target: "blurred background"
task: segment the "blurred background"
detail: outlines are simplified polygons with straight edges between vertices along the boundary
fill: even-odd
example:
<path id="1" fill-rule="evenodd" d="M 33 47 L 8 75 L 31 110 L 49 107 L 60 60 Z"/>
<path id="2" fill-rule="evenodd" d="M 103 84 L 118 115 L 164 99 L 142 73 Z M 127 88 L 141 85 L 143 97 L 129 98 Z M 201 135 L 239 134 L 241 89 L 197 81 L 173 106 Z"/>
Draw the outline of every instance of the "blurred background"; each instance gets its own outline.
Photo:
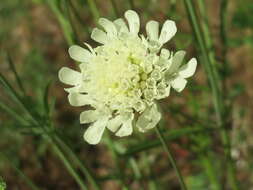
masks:
<path id="1" fill-rule="evenodd" d="M 182 49 L 187 50 L 187 60 L 192 57 L 197 57 L 199 62 L 196 74 L 189 82 L 188 87 L 181 93 L 172 92 L 168 98 L 160 103 L 164 115 L 161 125 L 166 139 L 177 161 L 189 190 L 214 190 L 212 189 L 236 190 L 227 178 L 222 142 L 217 124 L 212 98 L 212 94 L 203 62 L 203 54 L 194 33 L 194 29 L 186 5 L 187 0 L 56 0 L 0 0 L 0 7 L 0 134 L 0 177 L 6 184 L 8 190 L 57 190 L 94 189 L 111 190 L 129 189 L 138 190 L 175 190 L 180 189 L 175 173 L 168 160 L 154 131 L 152 130 L 144 134 L 136 132 L 131 136 L 123 138 L 116 138 L 110 133 L 104 135 L 103 140 L 98 146 L 91 146 L 84 141 L 82 136 L 87 126 L 79 124 L 79 114 L 84 109 L 70 106 L 67 99 L 67 95 L 58 79 L 58 70 L 63 66 L 77 68 L 76 63 L 70 59 L 67 52 L 70 45 L 75 44 L 83 45 L 84 41 L 94 46 L 98 45 L 90 39 L 91 31 L 100 16 L 113 20 L 124 15 L 125 10 L 134 9 L 141 16 L 141 33 L 145 33 L 145 23 L 152 19 L 163 23 L 167 18 L 176 21 L 178 29 L 176 36 L 166 46 L 174 51 Z M 252 127 L 253 117 L 253 4 L 252 0 L 231 0 L 227 2 L 223 0 L 192 0 L 202 37 L 205 41 L 207 52 L 216 68 L 220 77 L 223 102 L 225 109 L 223 117 L 227 133 L 230 138 L 232 159 L 239 190 L 253 190 L 253 131 Z"/>

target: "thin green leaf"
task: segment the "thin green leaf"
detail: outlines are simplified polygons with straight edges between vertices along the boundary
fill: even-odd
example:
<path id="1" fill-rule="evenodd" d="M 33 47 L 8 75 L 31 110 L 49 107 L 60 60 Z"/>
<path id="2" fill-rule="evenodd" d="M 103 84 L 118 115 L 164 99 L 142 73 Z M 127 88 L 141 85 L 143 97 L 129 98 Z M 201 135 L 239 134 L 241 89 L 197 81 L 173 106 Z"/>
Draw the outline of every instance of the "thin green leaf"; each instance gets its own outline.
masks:
<path id="1" fill-rule="evenodd" d="M 16 111 L 9 106 L 6 105 L 0 101 L 0 109 L 4 110 L 4 111 L 16 120 L 16 121 L 21 123 L 22 124 L 27 124 L 27 121 L 23 118 L 25 117 L 20 116 L 20 114 L 16 113 Z"/>
<path id="2" fill-rule="evenodd" d="M 211 128 L 189 127 L 183 127 L 185 128 L 171 130 L 166 134 L 164 136 L 167 141 L 171 141 L 183 136 L 195 133 L 210 131 L 217 130 L 221 128 Z M 161 142 L 158 140 L 149 141 L 144 141 L 137 144 L 139 145 L 131 146 L 125 152 L 120 154 L 122 156 L 128 156 L 153 148 L 161 145 Z"/>
<path id="3" fill-rule="evenodd" d="M 49 117 L 50 113 L 49 97 L 49 93 L 50 87 L 52 83 L 52 81 L 49 81 L 46 86 L 43 96 L 43 100 L 44 110 L 47 117 Z"/>
<path id="4" fill-rule="evenodd" d="M 25 94 L 25 90 L 20 78 L 16 70 L 15 65 L 14 65 L 9 53 L 8 51 L 7 56 L 7 60 L 9 64 L 10 68 L 12 71 L 15 77 L 15 79 L 19 87 L 23 94 Z"/>
<path id="5" fill-rule="evenodd" d="M 116 2 L 115 0 L 111 0 L 112 7 L 115 15 L 117 17 L 119 17 L 119 13 Z"/>
<path id="6" fill-rule="evenodd" d="M 46 0 L 47 3 L 57 18 L 62 28 L 63 32 L 68 44 L 71 45 L 74 43 L 74 37 L 72 28 L 69 22 L 65 17 L 60 10 L 58 6 L 57 1 L 53 0 Z"/>
<path id="7" fill-rule="evenodd" d="M 92 14 L 94 21 L 94 23 L 97 23 L 100 16 L 99 17 L 99 12 L 97 7 L 94 1 L 95 0 L 87 0 L 89 8 Z"/>
<path id="8" fill-rule="evenodd" d="M 30 110 L 31 109 L 28 109 L 24 100 L 14 89 L 3 75 L 0 72 L 0 84 L 2 84 L 6 91 L 13 99 L 16 103 L 18 103 L 19 107 L 20 105 L 22 109 L 27 112 L 29 116 L 32 121 L 35 121 L 33 117 L 33 115 Z"/>

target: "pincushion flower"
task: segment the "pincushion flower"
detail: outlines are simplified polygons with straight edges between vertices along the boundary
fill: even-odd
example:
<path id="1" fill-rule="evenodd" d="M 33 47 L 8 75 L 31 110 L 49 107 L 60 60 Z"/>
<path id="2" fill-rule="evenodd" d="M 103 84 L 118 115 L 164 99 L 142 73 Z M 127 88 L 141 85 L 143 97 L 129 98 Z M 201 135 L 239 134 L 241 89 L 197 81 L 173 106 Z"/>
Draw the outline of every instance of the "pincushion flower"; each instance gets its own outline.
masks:
<path id="1" fill-rule="evenodd" d="M 165 21 L 159 33 L 159 23 L 155 21 L 149 21 L 146 26 L 147 36 L 139 35 L 140 25 L 140 20 L 138 14 L 132 10 L 125 11 L 125 16 L 127 23 L 121 18 L 112 22 L 104 18 L 100 18 L 98 22 L 104 30 L 96 28 L 92 31 L 91 38 L 102 45 L 93 48 L 86 44 L 87 48 L 74 45 L 69 48 L 70 57 L 80 63 L 79 67 L 81 71 L 75 71 L 66 67 L 61 68 L 59 72 L 59 78 L 63 83 L 73 86 L 67 89 L 69 102 L 73 106 L 83 106 L 88 105 L 93 109 L 84 111 L 80 115 L 80 123 L 85 124 L 91 123 L 84 135 L 84 139 L 91 144 L 96 144 L 100 142 L 103 133 L 106 128 L 113 132 L 117 136 L 121 137 L 130 135 L 133 131 L 133 127 L 137 127 L 139 131 L 144 132 L 156 126 L 161 117 L 156 101 L 168 97 L 172 88 L 179 92 L 183 90 L 187 82 L 187 78 L 192 76 L 196 69 L 197 62 L 194 57 L 186 64 L 182 65 L 185 52 L 181 51 L 174 53 L 161 47 L 174 36 L 177 30 L 175 23 L 170 20 Z"/>

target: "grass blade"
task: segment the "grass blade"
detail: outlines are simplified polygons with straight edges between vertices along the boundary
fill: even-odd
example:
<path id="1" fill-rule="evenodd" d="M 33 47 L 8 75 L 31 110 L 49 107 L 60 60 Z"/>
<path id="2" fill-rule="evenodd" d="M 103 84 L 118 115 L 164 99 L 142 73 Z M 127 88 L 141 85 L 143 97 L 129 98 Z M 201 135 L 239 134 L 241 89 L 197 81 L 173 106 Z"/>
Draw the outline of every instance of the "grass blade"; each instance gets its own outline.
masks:
<path id="1" fill-rule="evenodd" d="M 116 2 L 114 1 L 116 0 L 111 0 L 111 2 L 115 16 L 118 17 L 119 17 L 119 13 Z"/>
<path id="2" fill-rule="evenodd" d="M 18 74 L 11 58 L 9 53 L 7 53 L 7 60 L 9 64 L 10 68 L 12 71 L 15 77 L 15 79 L 19 87 L 23 94 L 25 94 L 25 90 L 23 85 Z"/>
<path id="3" fill-rule="evenodd" d="M 31 112 L 30 110 L 22 100 L 22 99 L 18 94 L 12 87 L 5 78 L 5 77 L 0 74 L 0 81 L 9 93 L 15 100 L 20 105 L 21 105 L 24 111 L 29 115 L 31 119 L 29 124 L 33 125 L 40 126 L 43 131 L 45 132 L 43 137 L 51 142 L 53 149 L 58 156 L 61 160 L 69 172 L 80 186 L 82 189 L 83 190 L 87 190 L 86 186 L 83 183 L 80 176 L 77 173 L 74 169 L 70 162 L 66 159 L 65 155 L 63 154 L 58 146 L 55 142 L 50 131 L 48 133 L 46 126 L 43 125 L 45 124 L 40 123 L 40 120 L 37 120 Z M 8 110 L 13 116 L 14 114 L 14 112 L 10 112 L 10 110 Z M 15 118 L 20 120 L 20 118 L 19 117 L 15 117 Z"/>
<path id="4" fill-rule="evenodd" d="M 64 38 L 65 37 L 68 44 L 69 45 L 70 45 L 74 44 L 74 40 L 73 40 L 74 38 L 73 31 L 70 23 L 69 22 L 61 12 L 57 4 L 57 1 L 53 0 L 46 0 L 47 4 L 48 4 L 52 11 L 56 16 L 60 24 L 64 34 Z"/>
<path id="5" fill-rule="evenodd" d="M 192 127 L 185 127 L 181 129 L 178 129 L 170 130 L 169 133 L 165 134 L 164 139 L 165 137 L 166 141 L 170 140 L 171 141 L 186 135 L 194 134 L 195 133 L 199 133 L 204 132 L 205 134 L 207 130 L 211 131 L 221 129 L 219 128 L 210 128 Z M 138 145 L 132 146 L 129 147 L 125 152 L 120 154 L 122 156 L 128 156 L 153 148 L 161 145 L 161 142 L 158 140 L 155 140 L 151 141 L 147 141 L 139 142 Z"/>
<path id="6" fill-rule="evenodd" d="M 216 115 L 218 127 L 224 127 L 225 122 L 224 121 L 224 120 L 225 113 L 223 101 L 224 102 L 222 95 L 221 88 L 220 90 L 221 83 L 217 75 L 217 72 L 215 66 L 211 63 L 210 56 L 209 58 L 204 38 L 202 34 L 200 26 L 197 19 L 195 7 L 194 6 L 192 0 L 184 0 L 184 3 L 189 16 L 189 19 L 197 40 L 198 45 L 203 56 L 204 61 L 203 64 L 209 80 L 211 86 L 213 97 L 213 99 Z M 233 190 L 238 190 L 237 180 L 235 174 L 234 165 L 233 161 L 231 157 L 231 144 L 229 135 L 227 130 L 220 130 L 220 134 L 222 141 L 225 155 L 227 160 L 226 159 L 226 164 L 228 169 L 227 174 L 228 172 L 229 182 Z"/>
<path id="7" fill-rule="evenodd" d="M 94 23 L 97 23 L 100 16 L 99 13 L 98 9 L 94 1 L 95 0 L 87 0 L 89 8 L 92 14 L 94 21 Z"/>
<path id="8" fill-rule="evenodd" d="M 176 161 L 173 156 L 171 152 L 171 151 L 166 143 L 165 139 L 162 133 L 159 128 L 159 125 L 155 127 L 156 132 L 159 139 L 160 140 L 165 152 L 166 152 L 170 162 L 172 165 L 175 171 L 180 184 L 182 190 L 187 190 L 187 187 L 186 186 L 183 178 L 181 172 L 178 167 Z"/>

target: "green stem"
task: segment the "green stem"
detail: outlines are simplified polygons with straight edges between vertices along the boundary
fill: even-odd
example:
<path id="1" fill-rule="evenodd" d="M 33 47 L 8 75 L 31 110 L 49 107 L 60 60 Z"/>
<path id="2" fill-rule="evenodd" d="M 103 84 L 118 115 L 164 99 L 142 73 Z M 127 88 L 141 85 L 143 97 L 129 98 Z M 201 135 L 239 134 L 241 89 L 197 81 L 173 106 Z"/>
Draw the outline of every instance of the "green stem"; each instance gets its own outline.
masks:
<path id="1" fill-rule="evenodd" d="M 203 34 L 204 38 L 207 48 L 209 59 L 211 64 L 215 65 L 216 64 L 214 48 L 213 49 L 213 44 L 209 27 L 208 15 L 207 14 L 206 7 L 207 9 L 205 0 L 198 0 L 197 3 L 198 5 L 201 18 L 200 17 L 201 25 L 203 30 Z M 215 167 L 212 166 L 212 157 L 207 153 L 203 154 L 205 155 L 201 155 L 201 162 L 205 170 L 210 181 L 212 186 L 211 188 L 215 190 L 221 190 L 222 188 L 220 184 L 219 179 L 217 175 L 217 170 L 216 172 Z M 211 138 L 213 137 L 207 136 L 205 137 L 207 138 Z"/>
<path id="2" fill-rule="evenodd" d="M 45 132 L 44 137 L 46 139 L 48 139 L 52 146 L 54 151 L 56 154 L 60 159 L 70 174 L 75 180 L 78 184 L 82 190 L 88 190 L 88 189 L 79 175 L 75 170 L 71 163 L 63 153 L 57 144 L 54 137 L 50 134 L 50 130 L 49 133 L 46 128 L 42 124 L 41 127 L 44 131 Z M 39 123 L 35 122 L 39 125 Z"/>
<path id="3" fill-rule="evenodd" d="M 206 43 L 208 54 L 211 64 L 215 64 L 216 62 L 215 58 L 215 54 L 213 44 L 211 37 L 211 35 L 209 27 L 208 17 L 206 9 L 206 4 L 205 0 L 199 0 L 195 2 L 197 2 L 199 7 L 200 15 L 202 17 L 201 22 L 201 27 L 202 25 L 204 39 Z"/>
<path id="4" fill-rule="evenodd" d="M 153 171 L 152 173 L 152 164 L 149 159 L 148 156 L 149 153 L 146 151 L 144 151 L 143 153 L 142 151 L 141 158 L 139 159 L 143 160 L 144 169 L 143 172 L 144 173 L 141 177 L 146 174 L 148 175 L 146 176 L 151 176 L 149 180 L 148 181 L 148 189 L 153 190 L 158 190 L 158 187 L 155 174 L 154 173 Z M 143 141 L 145 141 L 145 137 L 141 134 L 138 134 L 140 142 Z M 161 142 L 159 141 L 158 141 L 159 143 Z M 145 180 L 144 181 L 145 183 Z"/>
<path id="5" fill-rule="evenodd" d="M 189 15 L 189 19 L 192 24 L 192 27 L 194 31 L 197 42 L 204 59 L 203 64 L 207 74 L 210 83 L 213 96 L 213 99 L 216 115 L 218 127 L 224 127 L 225 122 L 224 121 L 224 102 L 220 88 L 220 81 L 217 75 L 217 72 L 214 64 L 212 64 L 207 52 L 208 52 L 206 46 L 204 38 L 204 36 L 202 36 L 201 30 L 197 19 L 195 7 L 193 5 L 192 0 L 184 0 L 185 6 Z M 227 130 L 220 130 L 220 133 L 224 149 L 225 154 L 227 161 L 226 163 L 228 170 L 229 181 L 231 186 L 234 190 L 238 190 L 237 182 L 234 170 L 234 166 L 233 162 L 231 158 L 230 141 L 229 135 Z M 223 2 L 223 6 L 227 4 Z"/>
<path id="6" fill-rule="evenodd" d="M 228 133 L 227 134 L 226 130 L 222 130 L 225 131 L 222 133 L 224 141 L 223 140 L 224 151 L 226 158 L 227 172 L 228 179 L 232 190 L 238 190 L 240 189 L 238 185 L 238 180 L 236 176 L 236 170 L 234 162 L 231 156 L 231 142 Z"/>
<path id="7" fill-rule="evenodd" d="M 114 1 L 116 0 L 111 0 L 112 8 L 113 6 L 114 13 L 116 17 L 119 17 L 119 13 L 116 2 Z"/>
<path id="8" fill-rule="evenodd" d="M 176 0 L 170 0 L 169 10 L 168 8 L 169 12 L 168 14 L 172 19 L 175 18 L 176 14 Z"/>
<path id="9" fill-rule="evenodd" d="M 100 16 L 99 17 L 99 12 L 97 7 L 94 1 L 95 0 L 87 0 L 88 4 L 88 5 L 93 16 L 94 22 L 97 23 Z"/>
<path id="10" fill-rule="evenodd" d="M 73 177 L 79 185 L 80 186 L 82 190 L 88 190 L 88 189 L 84 183 L 83 183 L 81 178 L 80 177 L 75 171 L 71 164 L 70 163 L 66 158 L 57 145 L 55 145 L 52 141 L 52 144 L 54 151 L 58 156 L 61 160 L 69 172 Z"/>
<path id="11" fill-rule="evenodd" d="M 223 70 L 225 78 L 226 78 L 228 69 L 227 52 L 228 45 L 227 34 L 227 15 L 228 1 L 226 0 L 221 0 L 220 3 L 220 36 L 222 44 L 222 54 Z M 225 83 L 225 80 L 224 81 Z"/>
<path id="12" fill-rule="evenodd" d="M 121 169 L 121 165 L 118 158 L 117 152 L 116 152 L 112 141 L 111 138 L 110 134 L 107 131 L 106 134 L 106 143 L 108 147 L 111 152 L 112 157 L 114 161 L 115 164 L 116 162 L 117 174 L 119 177 L 119 182 L 123 187 L 123 189 L 128 189 L 126 184 L 125 183 L 124 178 L 124 174 Z"/>
<path id="13" fill-rule="evenodd" d="M 171 141 L 179 138 L 183 136 L 192 135 L 190 134 L 205 133 L 208 129 L 211 133 L 214 129 L 215 128 L 211 128 L 189 127 L 184 127 L 184 129 L 178 129 L 172 130 L 164 136 L 165 140 L 167 141 L 167 140 Z M 161 145 L 161 142 L 158 140 L 153 140 L 151 141 L 144 141 L 139 143 L 139 145 L 131 146 L 124 152 L 120 154 L 120 155 L 124 157 L 133 155 L 134 154 L 156 147 Z M 221 128 L 217 128 L 215 129 L 219 129 Z"/>
<path id="14" fill-rule="evenodd" d="M 19 106 L 26 111 L 27 111 L 26 107 L 23 101 L 22 100 L 21 96 L 17 93 L 7 80 L 0 72 L 0 82 L 4 87 L 6 91 L 16 102 Z M 33 114 L 28 114 L 29 118 L 30 116 L 29 120 L 30 122 L 33 121 L 33 117 L 31 115 Z"/>
<path id="15" fill-rule="evenodd" d="M 79 14 L 78 11 L 75 6 L 73 2 L 74 1 L 69 0 L 71 1 L 68 1 L 70 5 L 70 9 L 73 11 L 71 11 L 76 19 L 77 19 L 77 21 L 79 24 L 80 25 L 84 26 L 83 25 L 84 21 Z M 88 35 L 89 32 L 88 27 L 82 27 L 82 30 L 83 28 Z M 79 39 L 78 39 L 79 41 L 81 40 Z"/>
<path id="16" fill-rule="evenodd" d="M 135 159 L 136 158 L 130 157 L 129 160 L 131 166 L 134 174 L 134 177 L 136 181 L 140 181 L 141 182 L 140 180 L 142 177 L 142 175 L 139 167 Z M 143 190 L 142 184 L 140 183 L 140 188 L 138 189 Z"/>
<path id="17" fill-rule="evenodd" d="M 70 173 L 74 178 L 83 190 L 87 190 L 87 188 L 83 183 L 80 176 L 76 172 L 71 164 L 64 155 L 60 149 L 55 141 L 56 138 L 58 142 L 59 142 L 66 151 L 66 153 L 70 154 L 73 160 L 75 160 L 78 164 L 81 170 L 86 176 L 89 181 L 93 184 L 95 190 L 100 190 L 100 189 L 92 175 L 90 173 L 88 169 L 84 167 L 80 160 L 78 159 L 74 153 L 57 135 L 57 134 L 53 136 L 52 135 L 50 131 L 49 132 L 46 130 L 53 126 L 50 124 L 47 124 L 50 126 L 43 126 L 46 125 L 37 121 L 34 115 L 24 102 L 22 98 L 9 83 L 5 78 L 4 76 L 0 74 L 0 81 L 7 91 L 13 98 L 22 108 L 28 115 L 31 119 L 29 121 L 20 116 L 14 111 L 10 108 L 4 104 L 0 102 L 0 107 L 12 116 L 18 121 L 23 124 L 29 124 L 39 126 L 41 126 L 41 129 L 46 133 L 42 136 L 51 142 L 56 153 L 62 161 Z M 46 102 L 47 96 L 47 94 L 45 98 L 44 96 L 44 102 Z M 16 74 L 18 77 L 17 73 Z M 37 129 L 32 129 L 35 130 Z"/>
<path id="18" fill-rule="evenodd" d="M 5 88 L 13 98 L 23 109 L 28 115 L 30 118 L 30 120 L 28 121 L 19 117 L 16 117 L 15 115 L 16 115 L 14 111 L 10 112 L 10 110 L 6 109 L 6 106 L 0 106 L 4 109 L 7 110 L 9 114 L 14 115 L 15 117 L 17 119 L 23 122 L 28 122 L 28 124 L 39 126 L 41 126 L 41 128 L 45 133 L 43 137 L 51 142 L 56 153 L 63 162 L 66 167 L 70 173 L 83 190 L 87 190 L 86 186 L 82 183 L 82 181 L 80 177 L 75 171 L 74 169 L 61 151 L 56 143 L 55 143 L 53 138 L 47 130 L 44 125 L 45 124 L 42 124 L 38 121 L 36 119 L 31 111 L 22 100 L 22 99 L 19 95 L 8 82 L 5 78 L 5 77 L 0 74 L 0 81 L 3 85 Z M 36 130 L 36 127 L 35 129 L 32 130 Z"/>
<path id="19" fill-rule="evenodd" d="M 73 41 L 75 42 L 82 43 L 82 41 L 79 36 L 78 29 L 76 22 L 77 15 L 75 14 L 74 10 L 70 4 L 72 3 L 68 0 L 63 0 L 62 3 L 62 11 L 67 20 L 68 20 L 69 24 L 71 27 L 73 34 Z"/>
<path id="20" fill-rule="evenodd" d="M 208 79 L 210 83 L 213 96 L 213 100 L 215 108 L 217 120 L 218 122 L 218 126 L 222 126 L 222 114 L 223 110 L 221 98 L 220 93 L 220 89 L 218 85 L 219 84 L 215 69 L 211 63 L 208 55 L 207 50 L 203 36 L 197 20 L 196 13 L 195 9 L 193 5 L 192 0 L 184 0 L 185 4 L 187 10 L 189 15 L 189 19 L 192 24 L 192 28 L 193 28 L 198 45 L 203 56 L 203 64 L 208 77 Z"/>
<path id="21" fill-rule="evenodd" d="M 68 44 L 68 45 L 72 45 L 74 43 L 73 36 L 73 31 L 71 26 L 69 22 L 61 12 L 59 9 L 58 5 L 57 7 L 57 2 L 54 0 L 48 0 L 45 2 L 47 2 L 52 11 L 56 16 L 62 28 L 64 36 L 65 37 Z"/>
<path id="22" fill-rule="evenodd" d="M 211 184 L 211 189 L 214 190 L 221 190 L 222 188 L 219 182 L 218 177 L 218 176 L 214 167 L 212 163 L 210 157 L 211 159 L 210 155 L 201 155 L 200 158 L 202 164 L 205 169 L 207 175 L 210 180 Z"/>
<path id="23" fill-rule="evenodd" d="M 159 128 L 159 126 L 156 126 L 155 128 L 157 135 L 160 140 L 165 151 L 166 152 L 170 162 L 172 165 L 175 171 L 177 176 L 180 183 L 181 189 L 183 190 L 187 190 L 187 189 L 182 176 L 180 170 L 179 170 L 175 160 L 168 146 L 167 145 L 163 135 L 162 134 Z"/>
<path id="24" fill-rule="evenodd" d="M 23 85 L 21 81 L 19 76 L 18 75 L 14 64 L 13 63 L 12 59 L 8 51 L 7 56 L 7 58 L 10 68 L 12 71 L 15 77 L 15 79 L 22 93 L 25 94 L 25 90 Z"/>
<path id="25" fill-rule="evenodd" d="M 143 152 L 142 159 L 144 159 L 145 168 L 147 171 L 147 175 L 152 177 L 148 180 L 148 186 L 150 190 L 158 190 L 158 186 L 156 180 L 156 176 L 153 175 L 155 174 L 153 174 L 150 162 L 148 158 L 147 152 Z"/>
<path id="26" fill-rule="evenodd" d="M 54 151 L 56 154 L 60 159 L 70 174 L 75 180 L 79 185 L 82 190 L 88 190 L 88 189 L 79 175 L 75 170 L 71 163 L 63 153 L 57 144 L 55 139 L 50 132 L 51 131 L 47 131 L 47 126 L 45 126 L 41 125 L 42 131 L 43 129 L 45 133 L 44 136 L 45 139 L 48 139 L 52 146 Z M 35 122 L 39 125 L 41 123 Z"/>
<path id="27" fill-rule="evenodd" d="M 134 0 L 127 0 L 129 1 L 130 9 L 134 10 L 135 9 Z"/>
<path id="28" fill-rule="evenodd" d="M 28 122 L 23 118 L 25 117 L 19 116 L 21 115 L 17 113 L 8 106 L 3 103 L 0 101 L 0 109 L 4 110 L 6 112 L 21 124 L 24 124 Z"/>
<path id="29" fill-rule="evenodd" d="M 96 181 L 94 177 L 87 167 L 83 165 L 85 164 L 77 157 L 71 148 L 60 138 L 59 137 L 58 135 L 55 135 L 55 139 L 65 151 L 65 152 L 69 154 L 71 158 L 79 167 L 82 172 L 87 178 L 87 179 L 93 186 L 95 190 L 100 190 L 99 184 Z"/>

